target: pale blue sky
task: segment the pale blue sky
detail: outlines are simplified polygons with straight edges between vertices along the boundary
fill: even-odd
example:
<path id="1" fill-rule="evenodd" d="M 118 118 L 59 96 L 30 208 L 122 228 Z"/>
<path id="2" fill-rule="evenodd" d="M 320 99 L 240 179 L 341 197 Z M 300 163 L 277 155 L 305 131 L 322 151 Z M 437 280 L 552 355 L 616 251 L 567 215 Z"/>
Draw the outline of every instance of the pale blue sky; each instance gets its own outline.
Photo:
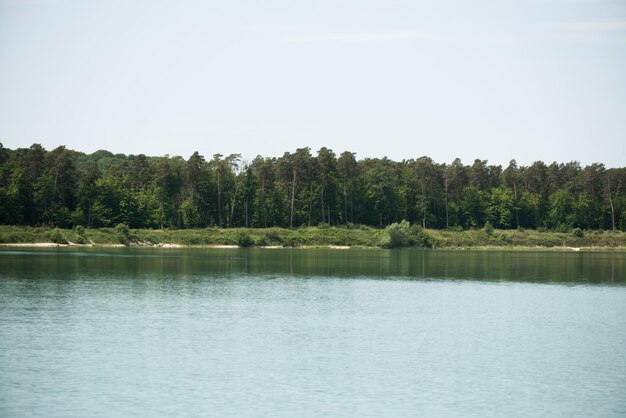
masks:
<path id="1" fill-rule="evenodd" d="M 602 162 L 609 167 L 626 166 L 626 1 L 605 0 L 395 1 L 316 1 L 272 0 L 186 1 L 0 0 L 0 141 L 8 148 L 24 147 L 36 142 L 49 149 L 62 145 L 89 153 L 101 149 L 130 154 L 189 156 L 195 149 L 209 158 L 213 153 L 274 156 L 305 146 L 355 151 L 358 158 L 387 156 L 396 160 L 428 155 L 438 162 L 451 162 L 456 156 L 470 164 L 475 157 L 506 165 L 514 157 L 523 165 L 536 160 Z"/>

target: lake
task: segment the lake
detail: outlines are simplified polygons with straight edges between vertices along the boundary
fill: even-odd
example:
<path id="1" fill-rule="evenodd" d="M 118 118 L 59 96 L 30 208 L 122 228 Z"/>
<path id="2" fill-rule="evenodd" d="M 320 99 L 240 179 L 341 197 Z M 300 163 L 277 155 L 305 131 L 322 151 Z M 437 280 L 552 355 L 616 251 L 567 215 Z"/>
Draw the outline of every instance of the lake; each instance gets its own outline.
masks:
<path id="1" fill-rule="evenodd" d="M 0 417 L 225 416 L 328 416 L 599 417 L 626 416 L 626 252 L 395 250 L 363 249 L 308 249 L 0 248 Z"/>

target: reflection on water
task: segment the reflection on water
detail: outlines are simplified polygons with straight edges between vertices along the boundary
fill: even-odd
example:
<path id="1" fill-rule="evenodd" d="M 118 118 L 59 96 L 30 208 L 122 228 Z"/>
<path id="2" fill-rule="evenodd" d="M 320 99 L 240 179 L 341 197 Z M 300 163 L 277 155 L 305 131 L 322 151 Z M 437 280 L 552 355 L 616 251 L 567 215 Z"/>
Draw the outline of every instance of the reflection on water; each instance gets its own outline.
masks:
<path id="1" fill-rule="evenodd" d="M 622 285 L 626 283 L 626 253 L 616 251 L 596 252 L 481 250 L 446 250 L 428 251 L 412 249 L 399 250 L 357 249 L 344 250 L 324 249 L 155 249 L 148 248 L 80 249 L 60 248 L 30 251 L 7 249 L 0 250 L 0 265 L 5 273 L 20 276 L 48 276 L 62 273 L 66 277 L 81 275 L 87 270 L 95 274 L 115 273 L 122 276 L 163 275 L 172 274 L 220 276 L 247 274 L 306 276 L 442 279 L 461 279 L 495 281 L 577 283 Z"/>

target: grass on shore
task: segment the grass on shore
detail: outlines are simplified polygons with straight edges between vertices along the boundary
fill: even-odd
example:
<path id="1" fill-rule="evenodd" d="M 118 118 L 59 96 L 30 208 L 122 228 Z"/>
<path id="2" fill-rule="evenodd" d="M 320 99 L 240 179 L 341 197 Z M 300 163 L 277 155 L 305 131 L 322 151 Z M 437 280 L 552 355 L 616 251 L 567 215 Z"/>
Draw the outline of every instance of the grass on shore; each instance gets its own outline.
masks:
<path id="1" fill-rule="evenodd" d="M 388 234 L 386 230 L 363 226 L 353 228 L 335 227 L 305 227 L 296 229 L 270 228 L 265 229 L 237 228 L 222 229 L 216 228 L 177 230 L 170 229 L 158 230 L 145 229 L 107 228 L 92 229 L 86 228 L 63 229 L 43 227 L 0 226 L 0 244 L 27 243 L 87 244 L 104 245 L 122 244 L 127 245 L 156 245 L 173 244 L 187 246 L 231 245 L 248 246 L 280 246 L 284 247 L 323 246 L 382 247 Z M 429 247 L 440 248 L 502 247 L 504 248 L 535 247 L 626 247 L 626 233 L 605 231 L 580 231 L 583 233 L 541 232 L 534 230 L 435 230 L 427 229 L 420 232 L 422 240 L 418 245 L 426 241 Z"/>
<path id="2" fill-rule="evenodd" d="M 117 228 L 103 228 L 93 229 L 87 228 L 63 229 L 42 227 L 0 226 L 0 243 L 52 243 L 65 244 L 69 242 L 79 244 L 110 245 L 114 244 L 147 245 L 172 244 L 191 246 L 227 245 L 252 246 L 280 246 L 289 247 L 312 246 L 350 246 L 377 247 L 385 230 L 366 227 L 351 229 L 335 227 L 307 227 L 295 229 L 273 228 L 260 229 L 242 228 L 171 229 L 156 230 L 148 229 L 131 229 L 126 232 Z"/>

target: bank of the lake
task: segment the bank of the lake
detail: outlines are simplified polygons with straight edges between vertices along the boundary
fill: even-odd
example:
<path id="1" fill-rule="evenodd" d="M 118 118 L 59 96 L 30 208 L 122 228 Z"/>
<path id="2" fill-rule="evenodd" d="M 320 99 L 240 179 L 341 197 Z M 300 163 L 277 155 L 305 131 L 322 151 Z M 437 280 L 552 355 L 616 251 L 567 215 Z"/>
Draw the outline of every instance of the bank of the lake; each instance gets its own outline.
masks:
<path id="1" fill-rule="evenodd" d="M 269 228 L 260 229 L 246 228 L 166 229 L 161 230 L 112 228 L 86 228 L 64 229 L 44 227 L 0 226 L 0 245 L 36 245 L 41 246 L 60 245 L 121 246 L 151 246 L 168 247 L 191 246 L 243 246 L 272 247 L 379 247 L 388 244 L 389 232 L 385 230 L 363 226 L 353 228 L 335 227 L 304 227 L 295 229 Z M 406 246 L 424 246 L 432 248 L 543 248 L 584 249 L 605 248 L 626 249 L 626 233 L 619 231 L 580 231 L 566 232 L 523 230 L 440 230 L 426 229 L 420 231 L 420 241 L 407 241 Z"/>

